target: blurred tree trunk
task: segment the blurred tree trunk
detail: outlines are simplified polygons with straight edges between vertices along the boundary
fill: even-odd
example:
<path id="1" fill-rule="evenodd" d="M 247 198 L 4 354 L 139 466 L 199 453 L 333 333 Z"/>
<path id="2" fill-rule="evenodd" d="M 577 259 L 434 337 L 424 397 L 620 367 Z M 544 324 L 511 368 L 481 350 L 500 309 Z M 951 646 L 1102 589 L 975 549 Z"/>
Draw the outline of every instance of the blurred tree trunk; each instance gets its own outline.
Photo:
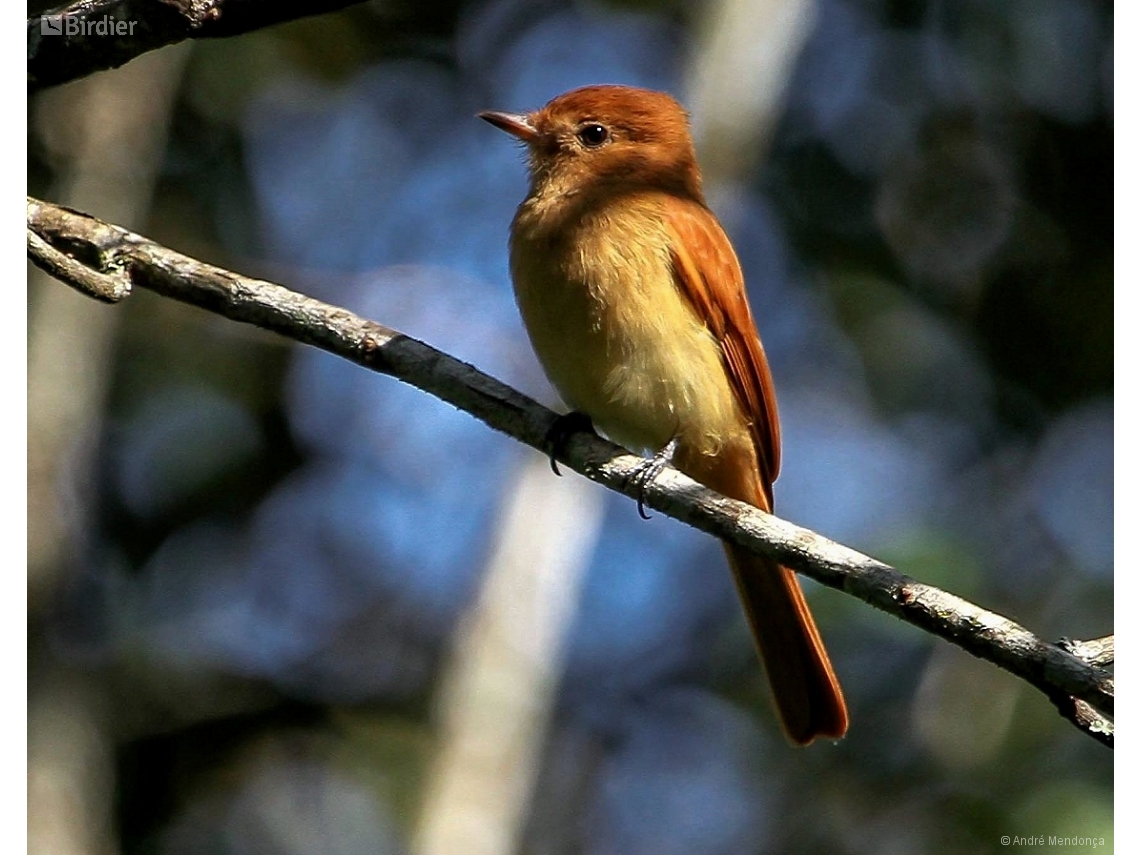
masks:
<path id="1" fill-rule="evenodd" d="M 56 659 L 40 655 L 41 618 L 59 587 L 84 559 L 91 536 L 86 500 L 97 441 L 102 428 L 120 313 L 51 282 L 38 268 L 29 268 L 28 410 L 28 562 L 29 660 L 55 663 Z M 126 67 L 44 93 L 35 105 L 35 127 L 46 149 L 57 159 L 57 180 L 52 196 L 63 203 L 141 227 L 145 223 L 166 142 L 168 124 L 189 45 L 145 55 Z M 93 686 L 55 664 L 30 671 L 28 721 L 28 855 L 101 855 L 117 851 L 113 829 L 114 747 L 103 699 Z"/>

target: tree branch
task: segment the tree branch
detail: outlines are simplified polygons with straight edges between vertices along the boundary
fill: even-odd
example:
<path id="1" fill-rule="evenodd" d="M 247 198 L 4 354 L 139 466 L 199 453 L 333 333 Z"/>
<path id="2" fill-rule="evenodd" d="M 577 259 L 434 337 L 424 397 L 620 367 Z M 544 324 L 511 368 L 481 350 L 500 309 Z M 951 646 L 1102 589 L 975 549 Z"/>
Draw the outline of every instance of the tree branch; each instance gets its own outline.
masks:
<path id="1" fill-rule="evenodd" d="M 1059 643 L 1061 647 L 1089 664 L 1100 666 L 1108 665 L 1114 663 L 1114 634 L 1100 638 L 1084 641 L 1080 641 L 1068 639 L 1062 639 Z"/>
<path id="2" fill-rule="evenodd" d="M 1053 693 L 1050 698 L 1061 715 L 1093 738 L 1112 748 L 1114 744 L 1114 724 L 1111 719 L 1101 714 L 1088 703 L 1063 693 Z M 1086 641 L 1062 639 L 1058 646 L 1091 665 L 1102 666 L 1114 663 L 1114 635 Z"/>
<path id="3" fill-rule="evenodd" d="M 130 283 L 235 320 L 268 329 L 339 356 L 364 367 L 393 376 L 446 401 L 533 448 L 547 451 L 544 440 L 556 417 L 553 412 L 475 368 L 396 331 L 272 283 L 256 280 L 194 260 L 128 231 L 74 211 L 28 197 L 28 229 L 50 246 L 78 259 L 99 277 L 126 270 Z M 901 573 L 891 567 L 815 533 L 713 492 L 669 467 L 646 490 L 645 503 L 660 512 L 721 538 L 772 558 L 793 569 L 945 639 L 1029 682 L 1057 704 L 1063 715 L 1088 734 L 1109 746 L 1097 724 L 1079 711 L 1068 714 L 1059 701 L 1065 698 L 1074 711 L 1082 701 L 1102 725 L 1113 713 L 1113 675 L 1056 644 L 1047 643 L 1013 621 Z M 590 433 L 574 433 L 558 460 L 610 489 L 636 497 L 640 489 L 631 477 L 643 459 Z M 45 264 L 42 249 L 29 240 L 29 257 L 53 275 L 87 294 L 90 290 L 68 266 Z"/>
<path id="4" fill-rule="evenodd" d="M 29 256 L 35 264 L 50 275 L 69 284 L 86 295 L 103 302 L 115 303 L 130 294 L 130 281 L 125 271 L 116 267 L 105 273 L 95 270 L 49 244 L 29 228 L 27 235 Z"/>
<path id="5" fill-rule="evenodd" d="M 41 30 L 41 15 L 28 19 L 28 92 L 77 79 L 97 71 L 118 67 L 143 53 L 191 38 L 215 38 L 233 36 L 294 19 L 336 11 L 362 0 L 79 0 L 53 13 L 74 20 L 74 33 L 45 34 Z M 89 27 L 108 21 L 136 25 L 129 28 L 118 28 L 123 35 L 115 35 Z"/>

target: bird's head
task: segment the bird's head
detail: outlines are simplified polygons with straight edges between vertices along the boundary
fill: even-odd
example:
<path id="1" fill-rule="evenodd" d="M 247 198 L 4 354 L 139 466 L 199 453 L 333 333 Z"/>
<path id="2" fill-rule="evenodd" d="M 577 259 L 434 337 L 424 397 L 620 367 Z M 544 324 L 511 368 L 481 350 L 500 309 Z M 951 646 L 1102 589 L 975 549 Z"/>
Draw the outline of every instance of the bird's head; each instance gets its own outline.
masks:
<path id="1" fill-rule="evenodd" d="M 592 189 L 653 188 L 701 200 L 701 184 L 686 112 L 678 102 L 666 93 L 618 85 L 593 85 L 573 90 L 558 96 L 536 112 L 517 114 L 492 111 L 481 112 L 478 116 L 519 139 L 527 147 L 533 189 L 569 194 Z"/>

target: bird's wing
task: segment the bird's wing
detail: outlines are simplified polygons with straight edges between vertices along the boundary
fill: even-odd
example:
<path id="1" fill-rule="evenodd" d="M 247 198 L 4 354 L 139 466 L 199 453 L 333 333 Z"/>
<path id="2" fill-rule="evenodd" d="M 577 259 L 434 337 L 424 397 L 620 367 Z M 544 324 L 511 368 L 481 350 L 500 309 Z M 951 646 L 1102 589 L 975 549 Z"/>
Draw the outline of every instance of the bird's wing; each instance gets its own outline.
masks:
<path id="1" fill-rule="evenodd" d="M 672 234 L 671 249 L 675 281 L 721 346 L 724 363 L 734 390 L 749 420 L 762 478 L 771 509 L 771 486 L 778 474 L 780 465 L 780 436 L 774 385 L 766 357 L 747 301 L 742 272 L 733 248 L 719 223 L 709 210 L 695 201 L 665 206 L 666 223 Z"/>

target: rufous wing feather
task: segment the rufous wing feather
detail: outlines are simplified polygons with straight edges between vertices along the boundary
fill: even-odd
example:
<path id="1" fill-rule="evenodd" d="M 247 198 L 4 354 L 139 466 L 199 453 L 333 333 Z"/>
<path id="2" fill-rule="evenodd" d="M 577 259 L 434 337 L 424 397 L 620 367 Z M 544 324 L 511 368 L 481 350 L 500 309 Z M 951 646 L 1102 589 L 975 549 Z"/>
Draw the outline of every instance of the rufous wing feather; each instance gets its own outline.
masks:
<path id="1" fill-rule="evenodd" d="M 696 202 L 688 202 L 683 205 L 671 205 L 665 210 L 669 228 L 674 237 L 672 248 L 676 284 L 721 345 L 725 366 L 734 390 L 750 423 L 758 457 L 761 478 L 768 490 L 778 475 L 780 466 L 780 431 L 773 380 L 748 304 L 740 265 L 729 241 L 718 222 L 708 209 Z"/>

